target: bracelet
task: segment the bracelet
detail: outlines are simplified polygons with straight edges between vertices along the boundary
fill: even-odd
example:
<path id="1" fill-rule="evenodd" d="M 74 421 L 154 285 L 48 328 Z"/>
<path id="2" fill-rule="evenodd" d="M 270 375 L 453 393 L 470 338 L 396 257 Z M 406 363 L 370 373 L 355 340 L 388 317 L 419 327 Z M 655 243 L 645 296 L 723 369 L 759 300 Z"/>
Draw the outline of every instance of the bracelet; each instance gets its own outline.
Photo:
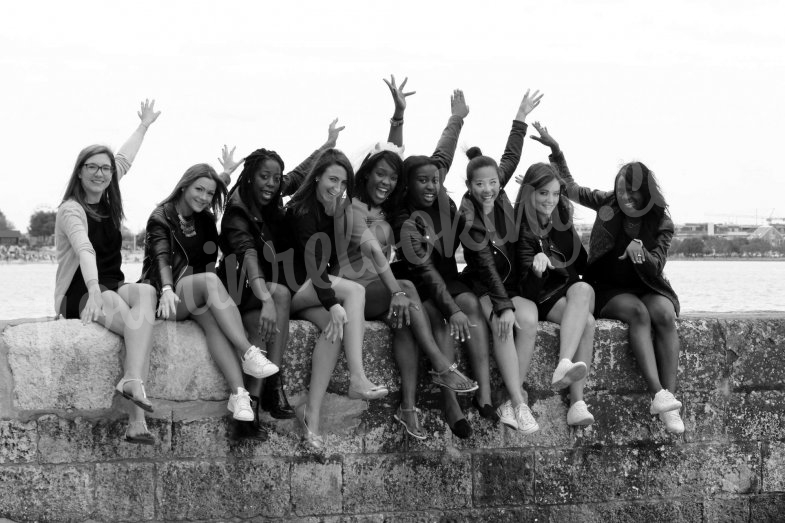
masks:
<path id="1" fill-rule="evenodd" d="M 400 295 L 407 296 L 406 292 L 401 290 L 402 291 L 398 291 L 391 293 L 391 297 L 395 297 Z"/>
<path id="2" fill-rule="evenodd" d="M 161 294 L 168 290 L 170 291 L 174 291 L 173 290 L 172 286 L 167 284 L 168 285 L 164 285 L 161 290 Z"/>
<path id="3" fill-rule="evenodd" d="M 632 241 L 637 243 L 642 247 L 643 247 L 643 243 L 640 239 L 634 238 L 636 239 L 632 239 Z"/>
<path id="4" fill-rule="evenodd" d="M 403 118 L 399 119 L 391 118 L 390 121 L 390 126 L 393 127 L 401 126 L 402 125 L 404 121 Z"/>

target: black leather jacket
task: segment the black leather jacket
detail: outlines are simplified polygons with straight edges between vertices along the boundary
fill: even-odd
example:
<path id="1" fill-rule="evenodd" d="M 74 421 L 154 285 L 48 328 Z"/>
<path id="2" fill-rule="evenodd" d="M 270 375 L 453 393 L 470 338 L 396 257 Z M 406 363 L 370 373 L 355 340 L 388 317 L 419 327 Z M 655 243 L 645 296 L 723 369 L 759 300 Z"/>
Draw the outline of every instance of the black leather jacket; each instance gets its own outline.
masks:
<path id="1" fill-rule="evenodd" d="M 184 236 L 180 228 L 178 216 L 173 202 L 169 202 L 157 207 L 151 214 L 147 222 L 145 242 L 145 251 L 142 271 L 141 282 L 147 282 L 153 285 L 159 293 L 164 285 L 170 285 L 174 288 L 184 274 L 189 264 L 188 254 L 183 247 Z M 218 235 L 214 217 L 207 210 L 194 215 L 195 227 L 206 234 L 206 242 L 213 242 L 212 251 L 217 259 Z M 210 252 L 209 248 L 205 248 L 205 252 Z"/>
<path id="2" fill-rule="evenodd" d="M 461 211 L 467 221 L 471 242 L 463 242 L 464 254 L 467 265 L 463 273 L 478 296 L 489 295 L 492 303 L 494 312 L 498 314 L 507 309 L 515 309 L 507 290 L 517 290 L 519 278 L 515 257 L 518 228 L 512 205 L 503 189 L 512 177 L 519 163 L 527 126 L 524 122 L 514 121 L 498 170 L 500 191 L 494 203 L 494 223 L 499 224 L 503 221 L 504 237 L 499 234 L 499 228 L 489 223 L 480 203 L 467 191 L 462 200 Z"/>

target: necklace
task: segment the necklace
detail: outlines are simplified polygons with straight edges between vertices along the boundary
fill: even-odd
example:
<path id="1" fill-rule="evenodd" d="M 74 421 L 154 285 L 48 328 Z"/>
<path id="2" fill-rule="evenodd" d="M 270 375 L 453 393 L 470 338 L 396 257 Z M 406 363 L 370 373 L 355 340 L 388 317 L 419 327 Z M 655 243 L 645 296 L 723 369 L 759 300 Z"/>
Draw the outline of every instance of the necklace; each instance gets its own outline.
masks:
<path id="1" fill-rule="evenodd" d="M 188 218 L 184 218 L 178 210 L 178 218 L 180 223 L 180 227 L 183 234 L 187 237 L 193 237 L 196 235 L 195 226 L 195 221 L 193 215 Z"/>

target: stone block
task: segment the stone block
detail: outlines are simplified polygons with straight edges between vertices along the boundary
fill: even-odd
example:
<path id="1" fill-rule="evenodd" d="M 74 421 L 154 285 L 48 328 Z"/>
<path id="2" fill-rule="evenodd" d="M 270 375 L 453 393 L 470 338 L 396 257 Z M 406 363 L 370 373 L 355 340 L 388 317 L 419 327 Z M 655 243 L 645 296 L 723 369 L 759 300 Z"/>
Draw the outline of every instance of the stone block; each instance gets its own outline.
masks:
<path id="1" fill-rule="evenodd" d="M 651 400 L 648 394 L 629 394 L 619 395 L 604 392 L 589 396 L 585 399 L 590 410 L 595 417 L 595 424 L 576 430 L 577 443 L 582 446 L 600 445 L 605 446 L 635 445 L 668 442 L 672 437 L 665 432 L 657 416 L 651 416 L 649 409 Z"/>
<path id="2" fill-rule="evenodd" d="M 688 442 L 710 442 L 727 443 L 729 439 L 727 417 L 729 398 L 726 389 L 717 389 L 708 391 L 680 393 L 676 395 L 684 405 L 681 413 L 685 426 L 684 440 Z M 674 440 L 679 437 L 665 432 L 667 439 Z"/>
<path id="3" fill-rule="evenodd" d="M 646 450 L 648 455 L 647 462 L 649 480 L 648 485 L 648 496 L 669 497 L 675 496 L 686 497 L 703 497 L 707 496 L 753 494 L 760 492 L 761 451 L 757 442 L 748 444 L 663 446 Z"/>
<path id="4" fill-rule="evenodd" d="M 783 514 L 785 514 L 785 493 L 781 492 L 778 493 L 752 497 L 750 501 L 750 522 L 759 523 L 781 523 L 783 520 Z"/>
<path id="5" fill-rule="evenodd" d="M 229 395 L 228 385 L 209 354 L 203 331 L 195 322 L 189 320 L 180 322 L 164 321 L 158 322 L 154 330 L 150 369 L 146 387 L 148 395 L 152 398 L 161 398 L 175 401 L 198 400 L 227 400 Z"/>
<path id="6" fill-rule="evenodd" d="M 763 446 L 763 477 L 762 492 L 766 493 L 777 492 L 785 492 L 785 443 L 781 442 L 771 442 Z"/>
<path id="7" fill-rule="evenodd" d="M 199 458 L 214 459 L 225 458 L 231 454 L 231 446 L 230 437 L 232 428 L 230 419 L 226 416 L 212 416 L 190 420 L 175 420 L 172 424 L 172 434 L 171 455 L 177 458 Z"/>
<path id="8" fill-rule="evenodd" d="M 100 521 L 132 521 L 153 520 L 155 516 L 155 465 L 151 463 L 142 463 L 125 462 L 121 463 L 101 463 L 96 465 L 95 476 L 95 503 L 96 511 L 92 517 Z"/>
<path id="9" fill-rule="evenodd" d="M 291 471 L 291 502 L 294 513 L 299 516 L 334 514 L 341 514 L 343 505 L 342 490 L 342 464 L 339 460 L 324 463 L 306 462 L 293 463 Z"/>
<path id="10" fill-rule="evenodd" d="M 94 483 L 90 467 L 82 466 L 37 466 L 26 465 L 0 467 L 0 516 L 15 521 L 82 521 L 92 516 L 94 508 L 94 500 L 93 493 Z"/>
<path id="11" fill-rule="evenodd" d="M 37 423 L 34 421 L 24 422 L 16 420 L 0 420 L 0 464 L 17 463 L 28 463 L 36 461 L 37 453 Z"/>
<path id="12" fill-rule="evenodd" d="M 777 391 L 754 391 L 746 394 L 742 393 L 732 394 L 729 401 L 727 421 L 729 434 L 732 439 L 742 441 L 759 441 L 774 440 L 785 441 L 785 392 Z"/>
<path id="13" fill-rule="evenodd" d="M 39 451 L 43 463 L 65 463 L 110 461 L 120 459 L 140 459 L 161 458 L 168 454 L 171 443 L 171 425 L 169 421 L 153 418 L 147 418 L 148 429 L 156 438 L 155 446 L 141 445 L 125 442 L 126 419 L 90 419 L 79 417 L 70 420 L 53 415 L 45 415 L 38 419 Z"/>
<path id="14" fill-rule="evenodd" d="M 568 450 L 557 449 L 549 450 L 536 449 L 535 454 L 535 479 L 534 484 L 535 502 L 541 505 L 545 504 L 550 505 L 568 503 L 571 499 L 572 461 L 572 452 Z"/>
<path id="15" fill-rule="evenodd" d="M 686 500 L 680 501 L 663 500 L 652 502 L 622 502 L 550 506 L 550 519 L 541 521 L 595 523 L 621 522 L 638 523 L 643 522 L 650 523 L 660 522 L 675 523 L 693 523 L 702 521 L 702 509 L 700 503 Z"/>
<path id="16" fill-rule="evenodd" d="M 722 499 L 708 499 L 703 501 L 704 511 L 704 523 L 734 523 L 742 521 L 745 522 L 750 521 L 750 498 L 746 497 L 738 497 L 740 498 Z"/>
<path id="17" fill-rule="evenodd" d="M 275 458 L 263 458 L 255 460 L 246 460 L 237 462 L 173 461 L 158 463 L 156 467 L 157 481 L 156 485 L 157 517 L 162 520 L 197 519 L 249 518 L 254 516 L 281 517 L 288 513 L 290 494 L 288 462 Z"/>
<path id="18" fill-rule="evenodd" d="M 344 457 L 344 511 L 349 513 L 391 511 L 403 506 L 416 510 L 457 509 L 471 506 L 471 457 L 467 454 L 445 453 L 441 454 L 380 455 L 353 455 Z"/>
<path id="19" fill-rule="evenodd" d="M 636 392 L 645 392 L 647 389 L 645 381 L 642 377 L 636 361 L 629 347 L 627 324 L 614 320 L 598 320 L 596 324 L 594 350 L 594 358 L 587 383 L 587 387 L 593 391 L 610 391 L 615 393 Z"/>
<path id="20" fill-rule="evenodd" d="M 549 322 L 539 322 L 535 347 L 535 351 L 533 355 L 529 371 L 525 381 L 527 389 L 531 392 L 531 396 L 535 397 L 542 393 L 550 396 L 550 386 L 553 373 L 558 363 L 559 345 L 559 338 L 560 330 L 559 325 Z"/>
<path id="21" fill-rule="evenodd" d="M 687 319 L 676 322 L 680 341 L 679 370 L 678 378 L 680 391 L 687 392 L 702 391 L 706 392 L 711 390 L 724 388 L 727 377 L 727 370 L 725 346 L 718 320 L 708 319 Z"/>
<path id="22" fill-rule="evenodd" d="M 458 512 L 445 511 L 440 519 L 436 520 L 444 523 L 453 523 L 457 522 L 466 523 L 540 523 L 549 521 L 548 517 L 550 507 L 542 507 L 531 505 L 530 506 L 497 508 L 493 509 L 482 509 L 466 510 Z M 411 520 L 419 522 L 421 520 Z"/>
<path id="23" fill-rule="evenodd" d="M 718 320 L 729 354 L 731 383 L 734 390 L 773 389 L 781 388 L 785 380 L 785 322 L 775 319 L 761 319 L 748 318 L 741 320 Z"/>
<path id="24" fill-rule="evenodd" d="M 96 324 L 82 325 L 79 320 L 57 320 L 59 321 L 25 323 L 4 329 L 3 337 L 8 349 L 8 360 L 14 380 L 14 405 L 17 409 L 30 410 L 81 409 L 85 410 L 106 409 L 112 405 L 113 388 L 122 374 L 120 355 L 122 344 L 120 338 Z"/>
<path id="25" fill-rule="evenodd" d="M 475 507 L 512 506 L 522 505 L 534 502 L 534 480 L 535 472 L 533 450 L 525 451 L 511 451 L 497 450 L 489 453 L 478 453 L 473 455 L 473 501 Z"/>

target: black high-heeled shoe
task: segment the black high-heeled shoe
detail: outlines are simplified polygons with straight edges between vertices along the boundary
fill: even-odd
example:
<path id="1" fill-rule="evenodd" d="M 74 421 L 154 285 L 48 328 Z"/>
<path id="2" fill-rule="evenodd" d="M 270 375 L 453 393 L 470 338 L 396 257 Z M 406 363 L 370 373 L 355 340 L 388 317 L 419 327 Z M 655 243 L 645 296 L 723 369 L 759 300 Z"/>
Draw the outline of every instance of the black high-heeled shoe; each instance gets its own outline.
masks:
<path id="1" fill-rule="evenodd" d="M 260 402 L 260 406 L 264 411 L 268 411 L 273 418 L 280 419 L 290 419 L 295 417 L 295 412 L 289 403 L 284 390 L 281 378 L 281 372 L 278 373 L 265 379 L 265 381 Z"/>

